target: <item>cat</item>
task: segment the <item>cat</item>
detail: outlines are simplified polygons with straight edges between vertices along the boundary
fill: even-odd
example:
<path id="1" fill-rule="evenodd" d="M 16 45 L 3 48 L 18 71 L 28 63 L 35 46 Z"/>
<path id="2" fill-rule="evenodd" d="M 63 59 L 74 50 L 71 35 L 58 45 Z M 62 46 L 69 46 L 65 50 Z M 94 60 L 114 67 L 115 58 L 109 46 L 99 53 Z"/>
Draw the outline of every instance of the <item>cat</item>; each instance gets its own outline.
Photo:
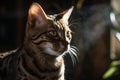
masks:
<path id="1" fill-rule="evenodd" d="M 72 37 L 72 32 L 68 26 L 68 20 L 72 12 L 73 8 L 73 7 L 59 14 L 51 15 L 46 15 L 46 14 L 42 8 L 38 3 L 33 3 L 30 7 L 28 13 L 28 18 L 25 31 L 25 35 L 23 44 L 17 49 L 9 52 L 3 53 L 0 54 L 0 80 L 65 80 L 64 73 L 65 69 L 64 64 L 63 55 L 65 55 L 65 53 L 69 52 L 70 48 L 70 44 Z"/>

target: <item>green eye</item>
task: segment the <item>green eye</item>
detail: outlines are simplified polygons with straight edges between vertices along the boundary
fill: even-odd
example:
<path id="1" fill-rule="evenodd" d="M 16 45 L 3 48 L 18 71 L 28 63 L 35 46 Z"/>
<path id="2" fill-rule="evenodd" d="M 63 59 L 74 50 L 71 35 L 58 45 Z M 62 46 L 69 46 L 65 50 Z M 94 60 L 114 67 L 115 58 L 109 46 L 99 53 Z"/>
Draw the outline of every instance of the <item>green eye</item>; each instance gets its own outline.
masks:
<path id="1" fill-rule="evenodd" d="M 50 31 L 49 34 L 50 35 L 54 37 L 58 36 L 57 35 L 57 32 L 55 31 Z"/>
<path id="2" fill-rule="evenodd" d="M 51 41 L 56 41 L 60 40 L 60 38 L 57 32 L 58 31 L 53 30 L 51 32 L 50 30 L 47 34 L 48 39 Z"/>

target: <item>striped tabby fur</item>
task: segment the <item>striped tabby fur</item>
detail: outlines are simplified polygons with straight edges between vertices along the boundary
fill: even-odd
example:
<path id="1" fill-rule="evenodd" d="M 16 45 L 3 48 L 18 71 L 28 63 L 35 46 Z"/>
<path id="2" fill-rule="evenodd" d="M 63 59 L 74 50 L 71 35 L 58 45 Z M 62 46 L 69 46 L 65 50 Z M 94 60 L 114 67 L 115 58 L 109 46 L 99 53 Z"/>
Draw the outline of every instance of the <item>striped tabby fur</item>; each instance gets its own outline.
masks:
<path id="1" fill-rule="evenodd" d="M 63 56 L 70 48 L 71 35 L 71 31 L 68 26 L 68 19 L 71 13 L 73 8 L 72 8 L 57 15 L 51 15 L 47 16 L 41 7 L 38 3 L 33 3 L 29 9 L 28 16 L 28 20 L 27 22 L 25 35 L 24 42 L 22 46 L 16 50 L 0 54 L 0 80 L 64 80 L 64 63 Z"/>

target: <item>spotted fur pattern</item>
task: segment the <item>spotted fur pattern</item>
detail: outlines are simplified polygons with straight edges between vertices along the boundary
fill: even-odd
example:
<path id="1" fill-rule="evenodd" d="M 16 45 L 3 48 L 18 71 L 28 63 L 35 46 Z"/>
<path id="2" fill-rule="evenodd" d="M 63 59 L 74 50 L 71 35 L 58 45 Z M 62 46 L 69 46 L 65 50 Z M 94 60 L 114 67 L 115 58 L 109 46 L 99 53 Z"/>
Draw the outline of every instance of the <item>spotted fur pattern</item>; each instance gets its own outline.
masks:
<path id="1" fill-rule="evenodd" d="M 73 8 L 71 8 L 68 10 L 56 15 L 51 15 L 47 16 L 41 7 L 38 3 L 33 3 L 30 8 L 28 12 L 28 19 L 26 27 L 25 37 L 24 42 L 22 46 L 16 50 L 0 54 L 0 80 L 64 80 L 64 63 L 63 56 L 70 48 L 70 42 L 72 37 L 71 35 L 71 31 L 68 26 L 68 19 L 71 13 Z"/>

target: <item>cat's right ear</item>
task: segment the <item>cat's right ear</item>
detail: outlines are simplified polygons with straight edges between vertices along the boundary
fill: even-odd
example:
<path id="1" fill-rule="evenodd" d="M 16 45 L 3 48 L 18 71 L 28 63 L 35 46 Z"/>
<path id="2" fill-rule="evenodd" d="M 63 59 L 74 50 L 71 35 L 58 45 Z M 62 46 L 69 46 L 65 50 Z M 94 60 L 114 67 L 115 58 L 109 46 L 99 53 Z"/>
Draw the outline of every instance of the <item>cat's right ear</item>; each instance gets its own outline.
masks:
<path id="1" fill-rule="evenodd" d="M 35 19 L 39 19 L 39 21 L 43 21 L 42 22 L 46 20 L 47 16 L 41 6 L 37 3 L 33 3 L 29 9 L 28 14 L 28 21 L 30 21 L 31 22 L 37 20 Z"/>

